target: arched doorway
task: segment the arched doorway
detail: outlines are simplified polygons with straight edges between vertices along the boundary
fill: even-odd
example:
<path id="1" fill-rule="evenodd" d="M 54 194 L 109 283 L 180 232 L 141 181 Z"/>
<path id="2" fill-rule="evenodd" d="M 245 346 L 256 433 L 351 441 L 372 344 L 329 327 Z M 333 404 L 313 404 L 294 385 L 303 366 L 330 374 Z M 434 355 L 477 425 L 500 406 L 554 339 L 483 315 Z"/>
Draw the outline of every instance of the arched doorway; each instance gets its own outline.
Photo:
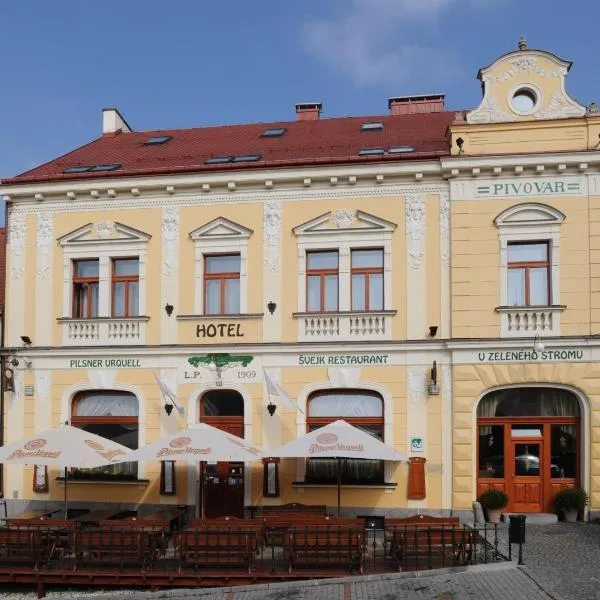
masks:
<path id="1" fill-rule="evenodd" d="M 519 387 L 496 390 L 484 395 L 477 408 L 478 449 L 477 454 L 478 463 L 477 490 L 478 495 L 486 489 L 493 488 L 505 491 L 509 497 L 508 512 L 549 512 L 553 510 L 552 499 L 559 490 L 579 485 L 581 456 L 580 407 L 576 395 L 564 388 L 540 387 Z"/>
<path id="2" fill-rule="evenodd" d="M 244 463 L 239 462 L 203 463 L 206 499 L 205 504 L 206 517 L 211 518 L 223 516 L 244 516 Z M 200 399 L 200 420 L 212 426 L 242 438 L 244 437 L 244 400 L 239 392 L 232 390 L 211 390 L 203 394 Z"/>

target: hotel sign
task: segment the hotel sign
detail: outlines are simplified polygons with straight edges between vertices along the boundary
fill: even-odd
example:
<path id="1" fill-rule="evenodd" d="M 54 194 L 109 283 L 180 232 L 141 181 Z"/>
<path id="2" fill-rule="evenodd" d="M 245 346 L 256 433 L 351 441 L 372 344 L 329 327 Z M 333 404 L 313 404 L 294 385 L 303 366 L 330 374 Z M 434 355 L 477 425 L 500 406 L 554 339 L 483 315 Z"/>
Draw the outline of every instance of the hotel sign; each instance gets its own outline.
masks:
<path id="1" fill-rule="evenodd" d="M 476 197 L 480 198 L 497 197 L 512 197 L 516 196 L 520 197 L 535 196 L 553 196 L 569 194 L 582 194 L 581 183 L 574 179 L 557 179 L 553 178 L 519 179 L 521 178 L 506 182 L 499 181 L 487 184 L 481 184 L 476 186 Z"/>

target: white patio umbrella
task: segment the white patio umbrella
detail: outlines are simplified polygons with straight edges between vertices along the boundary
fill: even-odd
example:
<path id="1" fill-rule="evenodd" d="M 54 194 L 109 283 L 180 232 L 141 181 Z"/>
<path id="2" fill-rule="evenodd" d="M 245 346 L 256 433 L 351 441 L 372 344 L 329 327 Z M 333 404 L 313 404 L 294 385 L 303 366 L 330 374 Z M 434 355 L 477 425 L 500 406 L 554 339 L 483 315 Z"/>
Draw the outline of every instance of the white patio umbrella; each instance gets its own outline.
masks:
<path id="1" fill-rule="evenodd" d="M 64 468 L 64 503 L 65 519 L 67 516 L 67 468 L 90 468 L 104 466 L 126 461 L 131 449 L 107 439 L 81 429 L 66 424 L 59 427 L 49 429 L 4 446 L 0 447 L 0 463 L 8 464 L 35 465 L 44 465 Z"/>
<path id="2" fill-rule="evenodd" d="M 401 461 L 408 460 L 408 458 L 366 432 L 349 424 L 343 420 L 338 420 L 313 431 L 284 445 L 278 449 L 269 452 L 269 456 L 284 458 L 332 458 L 337 459 L 337 489 L 338 515 L 340 515 L 341 485 L 341 467 L 340 463 L 342 458 L 365 459 L 393 461 Z"/>
<path id="3" fill-rule="evenodd" d="M 152 460 L 165 461 L 182 461 L 194 464 L 201 462 L 221 462 L 229 461 L 250 462 L 262 458 L 262 451 L 238 437 L 204 423 L 200 423 L 168 435 L 133 452 L 127 456 L 127 461 L 148 461 Z M 201 517 L 205 518 L 205 491 L 204 486 L 205 480 L 203 476 L 202 485 Z"/>

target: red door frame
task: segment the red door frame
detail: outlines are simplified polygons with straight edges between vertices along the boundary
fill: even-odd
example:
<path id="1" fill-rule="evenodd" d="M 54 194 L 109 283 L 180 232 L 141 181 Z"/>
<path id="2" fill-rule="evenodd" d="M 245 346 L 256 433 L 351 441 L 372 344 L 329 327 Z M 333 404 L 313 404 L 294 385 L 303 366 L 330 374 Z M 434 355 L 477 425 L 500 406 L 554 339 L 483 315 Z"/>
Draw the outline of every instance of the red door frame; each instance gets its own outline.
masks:
<path id="1" fill-rule="evenodd" d="M 581 417 L 546 417 L 534 416 L 532 417 L 478 417 L 476 431 L 476 456 L 477 468 L 476 491 L 477 497 L 486 489 L 498 489 L 506 492 L 509 497 L 509 504 L 505 510 L 512 511 L 513 481 L 508 475 L 514 468 L 514 459 L 512 446 L 513 440 L 511 433 L 511 425 L 543 425 L 543 459 L 541 459 L 542 483 L 542 512 L 554 512 L 553 497 L 559 490 L 580 486 L 582 453 L 581 422 Z M 559 478 L 552 479 L 550 475 L 551 455 L 551 425 L 576 425 L 576 447 L 577 451 L 576 478 Z M 505 457 L 503 478 L 485 478 L 479 476 L 479 427 L 484 425 L 495 426 L 503 425 L 504 439 L 504 453 Z"/>

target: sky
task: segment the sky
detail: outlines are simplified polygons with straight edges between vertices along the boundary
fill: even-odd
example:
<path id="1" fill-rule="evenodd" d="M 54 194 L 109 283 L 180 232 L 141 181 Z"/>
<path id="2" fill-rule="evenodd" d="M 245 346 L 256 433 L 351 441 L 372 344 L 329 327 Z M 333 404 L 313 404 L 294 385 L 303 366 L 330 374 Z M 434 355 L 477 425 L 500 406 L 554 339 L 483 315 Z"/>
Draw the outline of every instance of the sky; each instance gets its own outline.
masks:
<path id="1" fill-rule="evenodd" d="M 448 109 L 475 108 L 482 96 L 476 72 L 499 56 L 516 48 L 519 37 L 525 35 L 531 48 L 545 49 L 575 63 L 568 79 L 568 92 L 584 105 L 600 100 L 599 36 L 600 6 L 595 0 L 265 0 L 27 0 L 0 0 L 0 177 L 10 177 L 56 157 L 101 135 L 101 108 L 117 107 L 134 130 L 141 130 L 294 119 L 294 103 L 323 101 L 323 117 L 386 114 L 389 96 L 445 92 Z"/>

